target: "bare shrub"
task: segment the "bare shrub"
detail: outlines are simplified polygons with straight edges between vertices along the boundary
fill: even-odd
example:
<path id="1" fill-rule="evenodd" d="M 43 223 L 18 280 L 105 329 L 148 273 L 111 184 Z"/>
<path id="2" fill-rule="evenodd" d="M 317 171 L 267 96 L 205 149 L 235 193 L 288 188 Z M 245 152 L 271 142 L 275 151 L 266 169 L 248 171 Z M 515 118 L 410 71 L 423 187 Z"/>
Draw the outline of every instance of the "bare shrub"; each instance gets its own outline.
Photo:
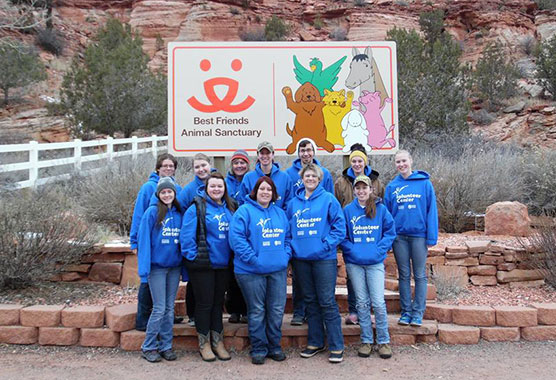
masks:
<path id="1" fill-rule="evenodd" d="M 521 174 L 524 182 L 524 201 L 528 206 L 531 213 L 538 215 L 545 213 L 549 215 L 556 216 L 556 167 L 553 162 L 556 162 L 556 152 L 553 150 L 546 149 L 529 152 L 522 157 L 522 163 L 523 169 Z"/>
<path id="2" fill-rule="evenodd" d="M 462 279 L 454 271 L 446 270 L 437 271 L 432 274 L 431 279 L 436 288 L 436 294 L 438 301 L 444 301 L 458 298 L 459 297 L 468 293 L 468 291 L 463 283 Z"/>
<path id="3" fill-rule="evenodd" d="M 488 112 L 486 109 L 481 109 L 477 111 L 476 111 L 471 114 L 471 119 L 476 123 L 480 125 L 487 125 L 491 124 L 495 119 L 496 121 L 496 114 Z"/>
<path id="4" fill-rule="evenodd" d="M 82 255 L 91 249 L 95 241 L 94 231 L 84 220 L 71 210 L 65 194 L 50 186 L 44 186 L 35 191 L 29 191 L 23 190 L 3 193 L 0 202 L 0 288 L 16 288 L 25 286 L 37 281 L 47 280 L 62 270 L 68 265 L 79 262 Z"/>
<path id="5" fill-rule="evenodd" d="M 338 27 L 331 31 L 329 35 L 329 36 L 332 40 L 341 41 L 347 40 L 347 35 L 348 33 L 346 29 L 342 27 Z"/>
<path id="6" fill-rule="evenodd" d="M 240 37 L 242 41 L 265 41 L 266 39 L 265 34 L 265 30 L 263 26 L 258 26 L 256 27 L 247 29 L 240 32 Z"/>
<path id="7" fill-rule="evenodd" d="M 540 270 L 545 278 L 545 282 L 556 289 L 556 222 L 551 218 L 545 218 L 541 223 L 536 232 L 529 236 L 526 241 L 521 241 L 522 245 L 528 250 L 531 251 L 540 252 L 537 254 L 531 255 L 529 265 L 534 269 Z"/>
<path id="8" fill-rule="evenodd" d="M 38 28 L 36 36 L 36 43 L 40 46 L 47 51 L 52 53 L 58 56 L 63 53 L 64 46 L 64 42 L 63 38 L 59 32 L 53 29 L 44 28 Z"/>

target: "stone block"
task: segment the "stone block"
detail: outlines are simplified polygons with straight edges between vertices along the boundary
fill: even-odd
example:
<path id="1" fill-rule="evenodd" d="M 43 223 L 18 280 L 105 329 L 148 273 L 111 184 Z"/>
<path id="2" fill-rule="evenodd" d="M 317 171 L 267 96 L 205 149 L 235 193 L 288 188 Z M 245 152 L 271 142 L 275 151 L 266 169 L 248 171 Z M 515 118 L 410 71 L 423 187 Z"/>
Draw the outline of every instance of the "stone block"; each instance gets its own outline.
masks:
<path id="1" fill-rule="evenodd" d="M 61 274 L 61 281 L 67 282 L 71 282 L 80 280 L 86 277 L 77 272 L 66 272 Z"/>
<path id="2" fill-rule="evenodd" d="M 544 278 L 541 272 L 537 270 L 514 269 L 514 270 L 506 272 L 507 271 L 497 271 L 497 278 L 499 282 L 504 283 L 521 281 L 525 281 L 540 280 Z"/>
<path id="3" fill-rule="evenodd" d="M 70 327 L 39 327 L 39 336 L 38 343 L 41 345 L 53 345 L 62 346 L 75 345 L 79 340 L 79 329 Z"/>
<path id="4" fill-rule="evenodd" d="M 140 351 L 143 342 L 145 338 L 145 332 L 134 330 L 126 331 L 120 334 L 120 346 L 123 350 L 130 351 Z"/>
<path id="5" fill-rule="evenodd" d="M 556 326 L 552 325 L 544 325 L 540 326 L 522 327 L 521 330 L 521 336 L 523 340 L 530 341 L 545 341 L 549 340 L 556 341 Z"/>
<path id="6" fill-rule="evenodd" d="M 0 326 L 0 343 L 15 344 L 33 344 L 37 343 L 38 335 L 38 328 L 34 327 L 16 326 Z"/>
<path id="7" fill-rule="evenodd" d="M 73 265 L 69 265 L 64 268 L 64 272 L 70 272 L 87 273 L 89 272 L 91 265 L 92 264 L 75 264 Z"/>
<path id="8" fill-rule="evenodd" d="M 490 244 L 490 241 L 466 241 L 465 243 L 467 247 L 469 253 L 483 253 L 489 250 Z"/>
<path id="9" fill-rule="evenodd" d="M 495 286 L 498 284 L 496 276 L 481 276 L 475 275 L 477 276 L 471 276 L 470 279 L 471 283 L 476 286 Z"/>
<path id="10" fill-rule="evenodd" d="M 556 325 L 556 303 L 533 303 L 531 306 L 537 309 L 537 318 L 538 324 L 543 325 Z"/>
<path id="11" fill-rule="evenodd" d="M 433 344 L 437 342 L 438 340 L 436 335 L 417 335 L 416 338 L 416 343 Z"/>
<path id="12" fill-rule="evenodd" d="M 541 286 L 545 284 L 545 280 L 535 280 L 531 281 L 527 281 L 511 282 L 509 284 L 510 289 L 529 288 L 537 287 Z"/>
<path id="13" fill-rule="evenodd" d="M 494 306 L 496 313 L 496 323 L 498 326 L 513 327 L 524 327 L 533 326 L 537 325 L 537 309 L 529 307 L 511 306 Z"/>
<path id="14" fill-rule="evenodd" d="M 511 271 L 515 269 L 516 269 L 516 265 L 514 263 L 508 262 L 504 262 L 506 263 L 498 264 L 497 266 L 497 270 L 502 271 Z"/>
<path id="15" fill-rule="evenodd" d="M 249 342 L 248 338 L 235 336 L 234 338 L 233 336 L 233 346 L 236 351 L 241 351 L 245 350 L 249 346 Z M 307 338 L 305 337 L 297 337 L 294 339 L 292 339 L 292 346 L 297 347 L 303 347 L 307 345 Z M 301 342 L 304 344 L 300 345 L 299 346 L 299 342 Z M 303 338 L 305 340 L 304 343 L 303 342 Z"/>
<path id="16" fill-rule="evenodd" d="M 496 265 L 501 264 L 505 262 L 504 257 L 500 256 L 491 256 L 484 254 L 483 254 L 479 256 L 479 264 L 484 265 Z"/>
<path id="17" fill-rule="evenodd" d="M 485 214 L 485 235 L 492 235 L 526 236 L 529 232 L 530 220 L 527 209 L 527 206 L 518 202 L 509 202 L 497 202 L 487 207 Z"/>
<path id="18" fill-rule="evenodd" d="M 138 267 L 137 259 L 137 255 L 130 254 L 125 256 L 125 260 L 122 269 L 122 273 L 120 282 L 120 286 L 127 287 L 131 286 L 136 287 L 140 286 L 140 279 L 137 273 Z"/>
<path id="19" fill-rule="evenodd" d="M 391 345 L 395 346 L 408 345 L 414 345 L 416 342 L 416 337 L 415 335 L 411 335 L 391 334 L 390 337 Z"/>
<path id="20" fill-rule="evenodd" d="M 118 346 L 119 342 L 119 333 L 106 328 L 83 328 L 81 330 L 80 345 L 88 347 L 114 347 Z"/>
<path id="21" fill-rule="evenodd" d="M 89 273 L 89 280 L 99 282 L 109 282 L 119 284 L 121 280 L 122 270 L 122 263 L 113 263 L 97 262 L 93 264 Z"/>
<path id="22" fill-rule="evenodd" d="M 469 257 L 467 251 L 463 252 L 451 252 L 447 251 L 445 255 L 445 258 L 448 259 L 461 259 Z"/>
<path id="23" fill-rule="evenodd" d="M 195 335 L 195 337 L 187 336 L 180 336 L 178 337 L 174 337 L 173 342 L 173 348 L 176 349 L 181 349 L 189 351 L 196 350 L 200 349 L 199 348 L 198 343 L 198 339 Z"/>
<path id="24" fill-rule="evenodd" d="M 180 282 L 176 296 L 176 300 L 185 300 L 187 284 L 186 282 Z"/>
<path id="25" fill-rule="evenodd" d="M 137 304 L 123 304 L 109 307 L 105 308 L 106 324 L 112 331 L 121 332 L 131 330 L 135 328 L 135 322 L 137 310 Z"/>
<path id="26" fill-rule="evenodd" d="M 464 287 L 468 285 L 469 279 L 466 267 L 444 265 L 446 266 L 438 266 L 434 265 L 433 268 L 434 276 L 436 276 L 440 279 L 456 283 L 460 286 Z"/>
<path id="27" fill-rule="evenodd" d="M 195 327 L 192 327 L 187 324 L 175 324 L 173 327 L 173 333 L 174 337 L 177 336 L 197 336 L 196 330 Z M 225 326 L 225 334 L 226 332 L 226 327 L 228 326 Z"/>
<path id="28" fill-rule="evenodd" d="M 60 324 L 61 312 L 64 309 L 64 305 L 35 305 L 33 306 L 27 307 L 20 310 L 20 322 L 22 326 L 45 327 L 55 327 Z"/>
<path id="29" fill-rule="evenodd" d="M 488 306 L 455 306 L 452 310 L 452 322 L 457 325 L 478 326 L 494 326 L 496 323 L 496 318 L 495 311 L 492 307 Z"/>
<path id="30" fill-rule="evenodd" d="M 455 266 L 466 266 L 464 267 L 473 266 L 478 266 L 479 262 L 478 258 L 474 257 L 466 257 L 468 258 L 452 259 L 446 259 L 446 265 Z"/>
<path id="31" fill-rule="evenodd" d="M 481 327 L 480 330 L 481 335 L 481 339 L 491 342 L 514 341 L 520 341 L 520 332 L 518 327 L 503 327 L 495 326 L 493 327 Z"/>
<path id="32" fill-rule="evenodd" d="M 446 249 L 446 257 L 448 257 L 448 253 L 463 253 L 467 254 L 464 256 L 467 256 L 468 250 L 467 246 L 447 246 Z"/>
<path id="33" fill-rule="evenodd" d="M 23 305 L 15 304 L 0 304 L 0 326 L 18 325 L 20 320 L 20 311 L 23 307 Z"/>
<path id="34" fill-rule="evenodd" d="M 96 254 L 92 254 L 83 256 L 81 260 L 82 263 L 86 263 L 88 264 L 101 262 L 108 263 L 123 263 L 125 260 L 125 255 L 122 253 L 98 253 Z"/>
<path id="35" fill-rule="evenodd" d="M 426 264 L 431 265 L 445 265 L 446 261 L 446 258 L 443 256 L 429 256 L 428 258 L 427 256 Z"/>
<path id="36" fill-rule="evenodd" d="M 105 306 L 75 306 L 77 307 L 65 308 L 61 314 L 61 324 L 66 327 L 89 328 L 93 328 L 102 327 L 104 324 Z"/>
<path id="37" fill-rule="evenodd" d="M 399 284 L 398 280 L 394 279 L 386 278 L 385 281 L 385 289 L 396 291 L 399 289 Z"/>
<path id="38" fill-rule="evenodd" d="M 101 251 L 103 253 L 112 253 L 110 254 L 118 253 L 122 253 L 131 254 L 131 249 L 129 244 L 127 243 L 114 242 L 112 243 L 107 243 L 102 246 Z"/>
<path id="39" fill-rule="evenodd" d="M 389 331 L 391 335 L 433 335 L 437 333 L 438 329 L 438 325 L 436 321 L 427 320 L 423 320 L 423 324 L 419 327 L 407 326 L 402 326 L 397 323 L 400 316 L 398 315 L 389 315 L 388 318 L 389 327 Z M 359 326 L 345 326 L 343 329 L 344 335 L 351 335 L 359 336 Z M 353 329 L 351 334 L 348 333 L 346 334 L 346 328 L 349 327 Z"/>
<path id="40" fill-rule="evenodd" d="M 446 248 L 442 246 L 436 246 L 428 248 L 428 256 L 444 256 L 446 252 Z"/>
<path id="41" fill-rule="evenodd" d="M 495 276 L 497 272 L 497 267 L 493 265 L 479 265 L 477 266 L 469 266 L 467 269 L 468 275 L 473 276 L 473 275 L 486 276 Z"/>
<path id="42" fill-rule="evenodd" d="M 442 343 L 449 344 L 478 344 L 480 337 L 480 329 L 477 327 L 464 326 L 448 324 L 439 324 L 438 329 L 438 341 Z"/>
<path id="43" fill-rule="evenodd" d="M 503 253 L 506 247 L 503 245 L 495 243 L 496 244 L 491 244 L 491 245 L 488 251 L 492 252 L 493 253 Z"/>
<path id="44" fill-rule="evenodd" d="M 439 304 L 428 303 L 425 310 L 424 317 L 426 319 L 430 319 L 435 320 L 442 323 L 452 323 L 452 308 L 455 306 Z"/>
<path id="45" fill-rule="evenodd" d="M 486 251 L 484 254 L 484 255 L 489 256 L 502 256 L 502 252 L 496 252 L 490 251 Z"/>
<path id="46" fill-rule="evenodd" d="M 174 306 L 174 314 L 177 316 L 185 316 L 186 314 L 186 305 L 185 300 L 176 300 Z"/>

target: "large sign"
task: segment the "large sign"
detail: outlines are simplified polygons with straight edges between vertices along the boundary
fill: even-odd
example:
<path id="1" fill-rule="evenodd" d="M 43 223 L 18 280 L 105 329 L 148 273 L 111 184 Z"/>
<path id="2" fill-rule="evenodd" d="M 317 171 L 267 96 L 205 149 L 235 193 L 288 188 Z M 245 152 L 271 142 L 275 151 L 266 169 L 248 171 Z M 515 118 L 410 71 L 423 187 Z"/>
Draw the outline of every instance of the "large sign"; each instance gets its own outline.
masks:
<path id="1" fill-rule="evenodd" d="M 205 43 L 175 42 L 169 44 L 168 64 L 169 106 L 168 134 L 170 151 L 176 155 L 187 156 L 200 152 L 224 156 L 231 155 L 237 148 L 254 152 L 261 141 L 268 140 L 274 145 L 276 154 L 295 154 L 298 142 L 305 138 L 312 139 L 321 154 L 346 154 L 353 143 L 361 143 L 373 154 L 395 153 L 398 145 L 398 114 L 396 45 L 392 41 L 370 42 L 353 42 L 281 43 L 209 42 Z"/>

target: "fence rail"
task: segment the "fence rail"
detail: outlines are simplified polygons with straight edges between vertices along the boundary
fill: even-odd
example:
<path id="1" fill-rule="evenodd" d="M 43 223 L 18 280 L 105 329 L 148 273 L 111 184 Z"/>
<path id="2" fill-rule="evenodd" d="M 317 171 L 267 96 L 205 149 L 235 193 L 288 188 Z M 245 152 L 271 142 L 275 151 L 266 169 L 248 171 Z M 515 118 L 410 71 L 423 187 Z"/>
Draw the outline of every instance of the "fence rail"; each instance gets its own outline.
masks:
<path id="1" fill-rule="evenodd" d="M 111 137 L 101 140 L 82 141 L 78 139 L 69 142 L 40 144 L 35 141 L 23 144 L 0 145 L 0 154 L 23 152 L 28 152 L 28 161 L 0 165 L 0 174 L 28 170 L 28 179 L 13 183 L 14 188 L 25 188 L 38 186 L 50 181 L 69 178 L 72 173 L 68 173 L 40 178 L 39 169 L 55 167 L 65 165 L 73 165 L 73 169 L 82 173 L 88 173 L 99 169 L 82 170 L 82 164 L 102 160 L 112 161 L 116 157 L 130 156 L 134 159 L 141 154 L 152 153 L 153 157 L 157 156 L 159 152 L 167 150 L 167 136 L 153 136 L 139 138 L 135 136 L 130 138 L 115 139 Z M 73 149 L 73 157 L 39 160 L 39 152 L 62 150 L 65 149 Z M 84 148 L 97 148 L 102 149 L 103 153 L 84 155 L 82 153 Z M 131 145 L 131 149 L 126 150 L 114 149 L 120 145 Z M 166 146 L 158 146 L 158 142 L 166 142 Z M 139 144 L 147 144 L 147 147 L 139 149 Z"/>

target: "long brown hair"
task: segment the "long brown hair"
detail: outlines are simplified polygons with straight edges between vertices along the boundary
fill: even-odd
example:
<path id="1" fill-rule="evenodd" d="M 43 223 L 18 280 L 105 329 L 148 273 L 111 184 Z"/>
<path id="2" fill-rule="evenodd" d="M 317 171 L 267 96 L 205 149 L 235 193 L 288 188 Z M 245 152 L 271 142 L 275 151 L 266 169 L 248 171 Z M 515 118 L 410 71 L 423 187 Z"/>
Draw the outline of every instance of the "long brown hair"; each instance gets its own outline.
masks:
<path id="1" fill-rule="evenodd" d="M 236 201 L 231 198 L 228 193 L 227 186 L 224 176 L 220 173 L 218 172 L 214 172 L 209 175 L 205 181 L 205 192 L 208 197 L 208 184 L 211 178 L 212 179 L 219 179 L 223 181 L 224 185 L 224 194 L 222 198 L 225 202 L 226 203 L 226 207 L 233 213 L 237 210 L 237 205 Z"/>
<path id="2" fill-rule="evenodd" d="M 161 201 L 160 198 L 158 198 L 158 194 L 156 194 L 158 200 L 157 205 L 157 225 L 161 225 L 165 218 L 168 211 L 168 206 Z M 177 199 L 177 194 L 175 190 L 174 192 L 175 196 L 173 202 L 172 200 L 172 204 L 178 211 L 178 212 L 182 213 L 182 208 L 178 200 Z"/>
<path id="3" fill-rule="evenodd" d="M 368 218 L 373 219 L 376 215 L 376 200 L 378 197 L 375 193 L 375 191 L 374 186 L 371 186 L 361 181 L 355 184 L 354 189 L 354 191 L 357 184 L 362 183 L 369 187 L 370 187 L 370 194 L 369 198 L 365 203 L 365 214 Z"/>

